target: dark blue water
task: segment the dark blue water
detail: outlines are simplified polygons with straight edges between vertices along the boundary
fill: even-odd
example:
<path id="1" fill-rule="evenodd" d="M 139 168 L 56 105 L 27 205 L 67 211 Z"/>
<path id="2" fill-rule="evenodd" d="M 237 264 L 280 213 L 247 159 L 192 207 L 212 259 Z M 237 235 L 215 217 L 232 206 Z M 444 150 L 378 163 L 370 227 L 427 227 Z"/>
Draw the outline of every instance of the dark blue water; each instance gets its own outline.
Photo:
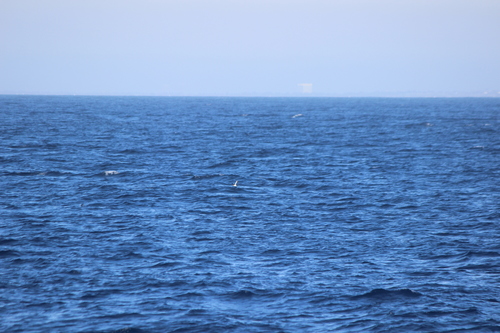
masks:
<path id="1" fill-rule="evenodd" d="M 0 331 L 15 332 L 500 332 L 500 99 L 370 99 L 68 97 L 0 96 Z"/>

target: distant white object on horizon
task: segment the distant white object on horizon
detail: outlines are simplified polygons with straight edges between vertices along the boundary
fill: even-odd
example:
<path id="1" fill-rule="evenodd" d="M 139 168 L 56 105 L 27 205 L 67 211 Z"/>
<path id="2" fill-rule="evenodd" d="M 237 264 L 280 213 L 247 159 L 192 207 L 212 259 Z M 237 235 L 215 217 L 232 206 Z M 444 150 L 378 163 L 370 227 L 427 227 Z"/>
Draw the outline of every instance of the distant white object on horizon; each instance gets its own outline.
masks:
<path id="1" fill-rule="evenodd" d="M 238 181 L 237 181 L 231 186 L 237 187 L 237 185 Z"/>
<path id="2" fill-rule="evenodd" d="M 302 89 L 302 91 L 300 92 L 308 94 L 312 93 L 313 87 L 312 83 L 301 83 L 303 84 L 298 84 Z"/>

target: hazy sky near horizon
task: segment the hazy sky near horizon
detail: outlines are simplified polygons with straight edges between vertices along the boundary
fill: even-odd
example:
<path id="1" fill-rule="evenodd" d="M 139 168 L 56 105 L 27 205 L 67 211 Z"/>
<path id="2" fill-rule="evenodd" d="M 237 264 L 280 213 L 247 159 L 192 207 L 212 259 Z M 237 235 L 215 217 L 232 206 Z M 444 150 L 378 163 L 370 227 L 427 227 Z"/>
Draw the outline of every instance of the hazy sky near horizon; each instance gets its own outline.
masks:
<path id="1" fill-rule="evenodd" d="M 0 93 L 131 95 L 289 95 L 311 90 L 305 83 L 312 83 L 312 94 L 329 95 L 357 94 L 362 95 L 413 92 L 465 92 L 491 90 L 500 91 L 500 0 L 175 0 L 0 0 Z"/>

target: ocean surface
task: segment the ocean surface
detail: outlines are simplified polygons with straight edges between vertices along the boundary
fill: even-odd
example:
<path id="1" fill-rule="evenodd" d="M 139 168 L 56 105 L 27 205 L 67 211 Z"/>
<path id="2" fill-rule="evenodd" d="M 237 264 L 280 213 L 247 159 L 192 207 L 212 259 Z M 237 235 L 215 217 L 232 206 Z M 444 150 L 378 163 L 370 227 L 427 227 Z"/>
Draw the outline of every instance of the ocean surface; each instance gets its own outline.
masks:
<path id="1" fill-rule="evenodd" d="M 500 99 L 272 98 L 91 97 L 67 96 L 0 96 L 0 332 L 204 332 L 500 332 Z"/>

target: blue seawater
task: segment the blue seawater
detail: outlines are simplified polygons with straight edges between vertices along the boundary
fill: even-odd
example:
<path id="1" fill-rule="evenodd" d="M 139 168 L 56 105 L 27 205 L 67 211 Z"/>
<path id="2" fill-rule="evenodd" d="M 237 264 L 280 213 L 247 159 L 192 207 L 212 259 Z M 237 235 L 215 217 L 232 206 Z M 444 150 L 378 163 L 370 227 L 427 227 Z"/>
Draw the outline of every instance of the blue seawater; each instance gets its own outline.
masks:
<path id="1" fill-rule="evenodd" d="M 500 332 L 500 99 L 245 98 L 0 96 L 0 332 L 394 332 Z"/>

